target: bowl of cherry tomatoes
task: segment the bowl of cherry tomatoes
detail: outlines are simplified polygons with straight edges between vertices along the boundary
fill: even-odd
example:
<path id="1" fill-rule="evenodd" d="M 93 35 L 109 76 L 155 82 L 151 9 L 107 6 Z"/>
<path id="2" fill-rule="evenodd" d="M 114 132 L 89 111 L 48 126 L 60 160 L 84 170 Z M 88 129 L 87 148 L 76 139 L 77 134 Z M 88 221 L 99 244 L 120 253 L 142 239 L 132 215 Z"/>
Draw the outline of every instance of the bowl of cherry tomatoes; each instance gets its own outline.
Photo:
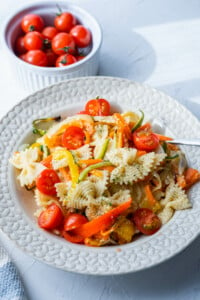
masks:
<path id="1" fill-rule="evenodd" d="M 22 7 L 16 12 L 9 16 L 4 26 L 3 35 L 4 46 L 7 51 L 11 65 L 21 85 L 26 89 L 30 91 L 34 91 L 55 83 L 76 77 L 97 75 L 99 63 L 99 54 L 102 41 L 102 34 L 100 26 L 96 19 L 83 9 L 78 6 L 64 2 L 37 2 Z"/>

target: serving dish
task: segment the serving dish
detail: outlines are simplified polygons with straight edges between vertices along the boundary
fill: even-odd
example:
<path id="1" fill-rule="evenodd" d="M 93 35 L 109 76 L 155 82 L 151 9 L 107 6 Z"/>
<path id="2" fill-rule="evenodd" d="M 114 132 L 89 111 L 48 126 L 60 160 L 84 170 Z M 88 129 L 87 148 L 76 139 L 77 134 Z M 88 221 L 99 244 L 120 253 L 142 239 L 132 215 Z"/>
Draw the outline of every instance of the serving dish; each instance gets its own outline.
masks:
<path id="1" fill-rule="evenodd" d="M 153 118 L 161 117 L 175 137 L 190 136 L 197 136 L 200 129 L 200 125 L 198 121 L 193 115 L 177 102 L 168 96 L 147 86 L 124 79 L 107 77 L 86 77 L 71 80 L 48 87 L 28 97 L 12 109 L 2 120 L 0 126 L 0 153 L 2 162 L 0 166 L 0 225 L 3 231 L 23 250 L 38 259 L 55 267 L 79 273 L 105 275 L 128 273 L 142 270 L 160 263 L 173 256 L 185 248 L 200 233 L 200 205 L 199 184 L 194 185 L 189 194 L 193 207 L 184 211 L 176 212 L 173 218 L 158 232 L 153 236 L 141 238 L 128 245 L 99 248 L 93 248 L 69 243 L 38 228 L 33 216 L 34 204 L 31 200 L 28 192 L 22 190 L 16 182 L 13 168 L 8 163 L 9 158 L 19 145 L 31 139 L 31 120 L 43 117 L 60 115 L 64 116 L 76 113 L 87 100 L 99 96 L 108 99 L 118 111 L 141 108 Z M 184 150 L 191 165 L 195 168 L 199 168 L 200 156 L 200 148 L 189 146 Z"/>
<path id="2" fill-rule="evenodd" d="M 2 40 L 5 52 L 10 60 L 11 67 L 19 83 L 23 88 L 32 92 L 50 85 L 67 79 L 76 77 L 96 75 L 98 71 L 100 49 L 102 41 L 102 34 L 100 26 L 97 20 L 85 10 L 78 6 L 73 4 L 60 1 L 52 2 L 48 2 L 35 2 L 31 4 L 26 4 L 16 9 L 8 16 L 3 25 L 2 34 Z M 22 34 L 20 24 L 23 17 L 28 14 L 36 14 L 41 16 L 44 20 L 45 24 L 52 25 L 58 9 L 59 6 L 63 12 L 67 11 L 73 14 L 77 19 L 79 23 L 80 23 L 89 29 L 92 35 L 92 42 L 91 49 L 84 59 L 79 61 L 74 64 L 62 68 L 48 67 L 41 67 L 26 63 L 21 59 L 16 56 L 13 50 L 16 38 Z"/>

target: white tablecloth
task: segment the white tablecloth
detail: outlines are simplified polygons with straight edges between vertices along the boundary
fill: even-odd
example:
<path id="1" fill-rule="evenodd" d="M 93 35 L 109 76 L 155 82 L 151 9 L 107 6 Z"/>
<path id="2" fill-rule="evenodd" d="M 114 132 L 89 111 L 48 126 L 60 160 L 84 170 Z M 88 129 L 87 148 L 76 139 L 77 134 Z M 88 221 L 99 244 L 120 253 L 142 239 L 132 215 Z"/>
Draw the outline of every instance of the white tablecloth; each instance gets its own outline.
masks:
<path id="1" fill-rule="evenodd" d="M 146 83 L 167 93 L 175 98 L 190 110 L 200 120 L 200 0 L 170 0 L 166 1 L 158 0 L 103 0 L 99 1 L 83 0 L 74 0 L 73 2 L 81 6 L 97 17 L 102 26 L 104 39 L 101 51 L 101 57 L 99 75 L 123 77 Z M 59 300 L 66 299 L 70 300 L 89 299 L 123 300 L 130 299 L 200 299 L 200 239 L 196 240 L 182 253 L 162 264 L 148 270 L 128 275 L 113 277 L 96 277 L 69 273 L 52 268 L 31 258 L 15 247 L 1 232 L 0 240 L 8 251 L 20 272 L 29 300 Z M 27 91 L 20 89 L 16 80 L 13 76 L 7 57 L 0 46 L 0 89 L 1 93 L 0 118 L 14 105 L 28 95 Z M 18 5 L 26 1 L 6 0 L 8 1 L 0 1 L 0 26 L 3 19 L 9 12 L 11 7 Z"/>

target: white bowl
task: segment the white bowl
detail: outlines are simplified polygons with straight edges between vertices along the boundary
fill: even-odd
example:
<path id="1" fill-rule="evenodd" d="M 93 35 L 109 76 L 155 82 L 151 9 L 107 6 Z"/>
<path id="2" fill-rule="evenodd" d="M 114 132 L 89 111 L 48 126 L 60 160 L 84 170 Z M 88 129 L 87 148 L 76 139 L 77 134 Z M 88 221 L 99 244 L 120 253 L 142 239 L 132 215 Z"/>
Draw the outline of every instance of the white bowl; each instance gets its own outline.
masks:
<path id="1" fill-rule="evenodd" d="M 102 40 L 102 34 L 100 26 L 94 17 L 78 6 L 64 2 L 58 2 L 37 2 L 29 5 L 25 5 L 10 15 L 7 19 L 3 28 L 3 42 L 11 64 L 11 67 L 20 84 L 24 88 L 32 92 L 52 84 L 72 78 L 76 77 L 96 75 L 98 71 L 100 47 Z M 24 15 L 31 13 L 41 15 L 47 25 L 52 24 L 58 9 L 56 5 L 59 5 L 63 11 L 68 11 L 75 15 L 78 21 L 91 30 L 92 38 L 92 46 L 90 51 L 84 59 L 74 64 L 64 67 L 59 68 L 53 67 L 41 67 L 32 65 L 25 62 L 16 56 L 13 50 L 15 41 L 18 36 L 22 34 L 20 23 Z"/>

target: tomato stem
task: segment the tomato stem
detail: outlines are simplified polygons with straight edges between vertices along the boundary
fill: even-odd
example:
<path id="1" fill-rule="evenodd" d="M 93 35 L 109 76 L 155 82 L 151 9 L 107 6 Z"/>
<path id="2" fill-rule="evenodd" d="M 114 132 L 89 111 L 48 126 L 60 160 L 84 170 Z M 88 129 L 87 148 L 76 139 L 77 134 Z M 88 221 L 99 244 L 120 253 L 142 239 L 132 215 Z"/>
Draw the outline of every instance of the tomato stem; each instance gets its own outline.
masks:
<path id="1" fill-rule="evenodd" d="M 30 32 L 35 30 L 35 26 L 34 25 L 30 25 L 29 30 Z"/>
<path id="2" fill-rule="evenodd" d="M 60 6 L 57 4 L 56 5 L 56 6 L 59 12 L 55 14 L 57 15 L 55 16 L 60 16 L 62 14 L 62 10 Z"/>

